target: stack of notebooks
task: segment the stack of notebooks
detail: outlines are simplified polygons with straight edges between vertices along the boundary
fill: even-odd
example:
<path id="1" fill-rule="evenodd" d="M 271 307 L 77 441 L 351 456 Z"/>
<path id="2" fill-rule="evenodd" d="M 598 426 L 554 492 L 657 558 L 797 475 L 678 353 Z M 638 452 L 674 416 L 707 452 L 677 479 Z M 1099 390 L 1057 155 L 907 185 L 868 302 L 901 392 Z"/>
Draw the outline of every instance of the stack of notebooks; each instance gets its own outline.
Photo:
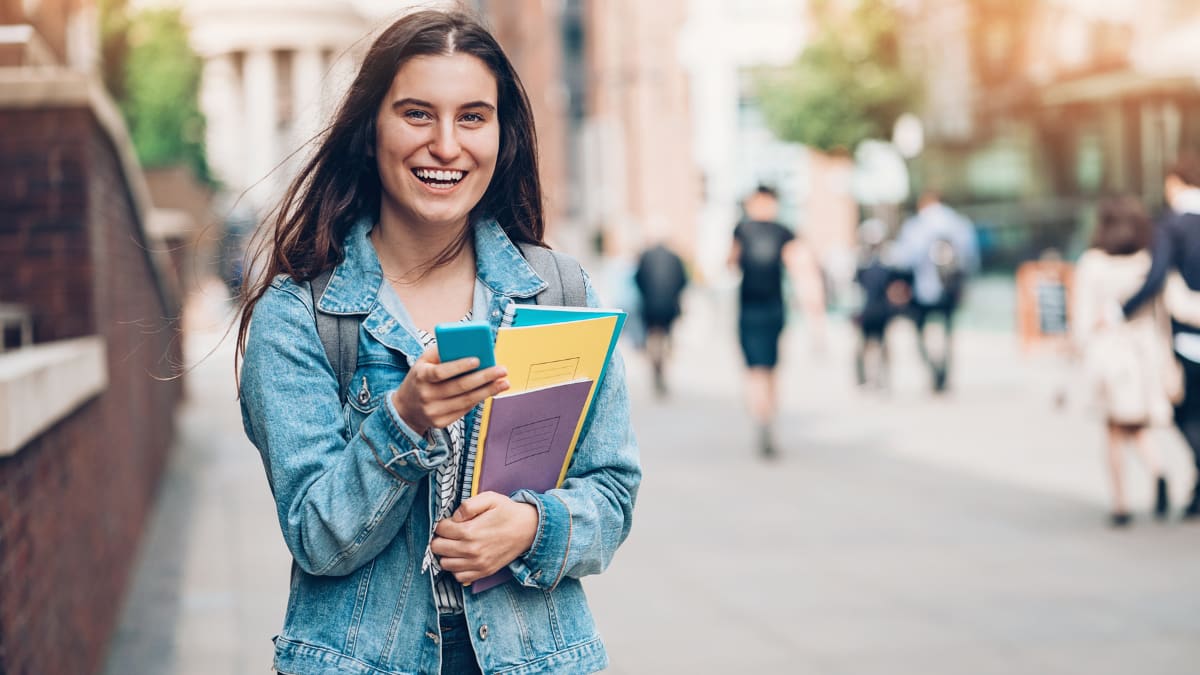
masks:
<path id="1" fill-rule="evenodd" d="M 592 308 L 518 305 L 512 325 L 498 330 L 495 346 L 496 363 L 507 367 L 511 390 L 484 401 L 471 494 L 492 491 L 507 496 L 522 488 L 542 493 L 562 485 L 579 436 L 608 361 L 615 348 L 626 317 L 624 311 Z M 512 576 L 506 567 L 470 585 L 476 594 L 498 585 Z"/>

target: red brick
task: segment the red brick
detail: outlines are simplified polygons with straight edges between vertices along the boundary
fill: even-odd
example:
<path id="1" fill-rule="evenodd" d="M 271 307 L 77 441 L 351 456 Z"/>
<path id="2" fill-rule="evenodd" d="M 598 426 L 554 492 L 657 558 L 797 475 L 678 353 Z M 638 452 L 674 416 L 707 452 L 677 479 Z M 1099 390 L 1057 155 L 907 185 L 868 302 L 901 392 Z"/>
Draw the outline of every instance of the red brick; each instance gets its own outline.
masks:
<path id="1" fill-rule="evenodd" d="M 0 291 L 6 301 L 25 304 L 34 311 L 36 339 L 49 340 L 100 333 L 109 345 L 109 385 L 106 391 L 27 444 L 17 455 L 0 460 L 0 660 L 0 673 L 97 672 L 104 654 L 173 434 L 173 410 L 182 393 L 178 383 L 163 384 L 146 375 L 160 370 L 163 354 L 179 360 L 179 345 L 165 316 L 177 315 L 178 308 L 161 306 L 151 270 L 142 251 L 126 186 L 111 148 L 88 111 L 62 110 L 0 112 L 0 213 Z"/>

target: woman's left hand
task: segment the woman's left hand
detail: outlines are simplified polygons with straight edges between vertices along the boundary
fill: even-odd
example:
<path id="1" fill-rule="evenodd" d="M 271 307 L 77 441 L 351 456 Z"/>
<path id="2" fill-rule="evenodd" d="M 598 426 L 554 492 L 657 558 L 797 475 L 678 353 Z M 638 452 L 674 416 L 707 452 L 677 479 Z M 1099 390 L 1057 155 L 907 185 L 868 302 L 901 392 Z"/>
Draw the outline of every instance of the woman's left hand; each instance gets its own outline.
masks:
<path id="1" fill-rule="evenodd" d="M 485 492 L 464 501 L 450 518 L 439 521 L 431 546 L 432 552 L 438 556 L 442 569 L 451 572 L 460 583 L 466 585 L 490 575 L 525 553 L 531 548 L 537 530 L 538 512 L 533 505 L 516 502 L 496 492 Z"/>

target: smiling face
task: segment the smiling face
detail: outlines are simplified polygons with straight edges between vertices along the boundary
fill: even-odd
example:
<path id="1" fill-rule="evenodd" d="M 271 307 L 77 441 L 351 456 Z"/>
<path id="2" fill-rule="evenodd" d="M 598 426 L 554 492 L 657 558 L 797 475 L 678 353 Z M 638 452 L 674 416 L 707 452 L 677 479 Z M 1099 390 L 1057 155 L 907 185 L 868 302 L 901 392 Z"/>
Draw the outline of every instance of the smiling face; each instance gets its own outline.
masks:
<path id="1" fill-rule="evenodd" d="M 445 227 L 460 228 L 484 194 L 494 174 L 500 143 L 496 78 L 482 61 L 468 54 L 456 53 L 448 55 L 420 56 L 408 60 L 396 74 L 376 117 L 376 160 L 383 191 L 380 218 L 413 228 Z"/>

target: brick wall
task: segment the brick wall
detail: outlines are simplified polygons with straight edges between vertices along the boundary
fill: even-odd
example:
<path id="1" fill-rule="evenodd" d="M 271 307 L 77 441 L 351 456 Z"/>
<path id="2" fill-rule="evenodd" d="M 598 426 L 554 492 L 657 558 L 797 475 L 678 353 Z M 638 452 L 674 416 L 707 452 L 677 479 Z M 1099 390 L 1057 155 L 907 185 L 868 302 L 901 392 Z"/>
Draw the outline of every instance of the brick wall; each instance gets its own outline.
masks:
<path id="1" fill-rule="evenodd" d="M 108 389 L 8 458 L 0 459 L 0 674 L 94 673 L 100 669 L 173 433 L 173 411 L 182 393 L 181 380 L 159 381 L 182 358 L 173 319 L 178 313 L 154 274 L 121 168 L 109 139 L 87 107 L 36 110 L 0 110 L 0 302 L 19 302 L 33 309 L 36 342 L 100 333 L 107 342 Z"/>

